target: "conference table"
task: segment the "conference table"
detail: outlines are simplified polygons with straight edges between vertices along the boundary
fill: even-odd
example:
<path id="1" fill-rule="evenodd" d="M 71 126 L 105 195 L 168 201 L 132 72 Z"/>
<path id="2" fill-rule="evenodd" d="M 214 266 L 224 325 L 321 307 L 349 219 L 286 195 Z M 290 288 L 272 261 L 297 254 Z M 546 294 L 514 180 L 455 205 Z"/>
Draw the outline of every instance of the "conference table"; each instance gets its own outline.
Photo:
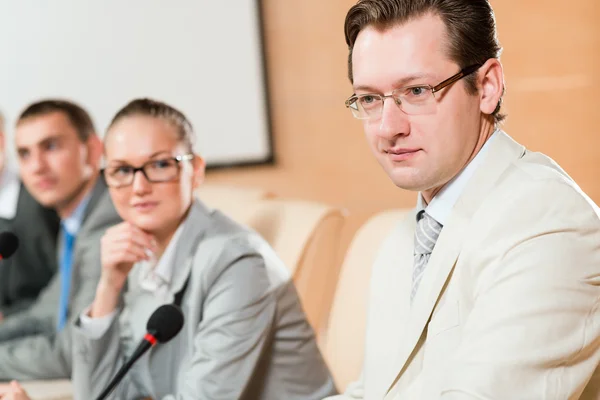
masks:
<path id="1" fill-rule="evenodd" d="M 71 384 L 69 380 L 50 380 L 48 381 L 30 381 L 21 382 L 21 384 L 27 392 L 32 400 L 73 400 Z"/>

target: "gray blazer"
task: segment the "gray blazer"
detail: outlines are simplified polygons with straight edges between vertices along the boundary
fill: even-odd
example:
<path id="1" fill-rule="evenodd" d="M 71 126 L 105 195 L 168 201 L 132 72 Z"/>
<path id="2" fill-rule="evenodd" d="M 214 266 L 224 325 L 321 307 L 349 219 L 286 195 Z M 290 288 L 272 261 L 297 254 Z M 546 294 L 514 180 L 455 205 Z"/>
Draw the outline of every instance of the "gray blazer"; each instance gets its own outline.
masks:
<path id="1" fill-rule="evenodd" d="M 21 380 L 69 378 L 71 374 L 71 329 L 66 328 L 57 334 L 56 329 L 59 299 L 61 290 L 60 274 L 56 274 L 30 308 L 23 312 L 11 316 L 0 324 L 0 380 L 16 379 Z M 99 178 L 87 207 L 82 225 L 75 242 L 69 308 L 69 319 L 75 319 L 83 309 L 92 302 L 101 271 L 100 258 L 100 239 L 106 229 L 120 221 L 110 198 L 104 182 Z"/>
<path id="2" fill-rule="evenodd" d="M 314 334 L 306 319 L 287 268 L 263 239 L 216 211 L 210 211 L 198 201 L 192 206 L 176 248 L 170 294 L 173 299 L 190 277 L 182 302 L 185 323 L 181 332 L 170 342 L 153 348 L 139 360 L 110 398 L 122 400 L 136 399 L 147 396 L 157 399 L 199 400 L 204 399 L 306 400 L 321 399 L 335 392 L 333 381 L 317 346 Z M 128 276 L 128 290 L 124 297 L 124 305 L 108 330 L 97 340 L 90 339 L 76 323 L 73 329 L 73 383 L 75 400 L 96 398 L 144 335 L 147 319 L 161 303 L 150 294 L 139 288 L 139 263 Z"/>

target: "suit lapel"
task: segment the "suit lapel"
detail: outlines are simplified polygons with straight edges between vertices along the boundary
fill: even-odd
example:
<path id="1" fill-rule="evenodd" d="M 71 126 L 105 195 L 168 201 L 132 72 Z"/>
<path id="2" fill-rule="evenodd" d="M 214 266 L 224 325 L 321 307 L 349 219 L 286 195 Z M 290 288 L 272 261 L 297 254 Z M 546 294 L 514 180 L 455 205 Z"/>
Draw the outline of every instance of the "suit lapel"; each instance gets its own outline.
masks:
<path id="1" fill-rule="evenodd" d="M 79 231 L 77 236 L 79 236 L 84 229 L 87 220 L 89 216 L 93 211 L 106 189 L 106 185 L 102 177 L 98 177 L 96 182 L 91 192 L 89 201 L 85 208 Z M 60 228 L 60 219 L 58 220 L 59 227 L 57 231 L 57 245 L 55 250 L 58 269 L 60 273 L 61 253 L 64 244 L 62 232 L 62 228 Z M 76 265 L 77 261 L 76 251 L 77 247 L 76 246 L 77 238 L 76 236 L 73 251 L 73 265 Z M 72 274 L 74 270 L 72 267 Z"/>
<path id="2" fill-rule="evenodd" d="M 84 215 L 82 221 L 82 227 L 89 216 L 93 211 L 103 195 L 107 189 L 105 182 L 102 176 L 99 176 L 92 190 L 90 199 L 84 211 Z"/>
<path id="3" fill-rule="evenodd" d="M 397 227 L 393 239 L 394 244 L 392 256 L 379 260 L 383 265 L 371 290 L 372 302 L 380 307 L 372 318 L 377 320 L 375 326 L 380 329 L 384 327 L 387 332 L 376 334 L 380 354 L 389 354 L 388 358 L 377 361 L 382 366 L 386 366 L 381 370 L 388 375 L 377 378 L 378 386 L 388 385 L 397 374 L 397 361 L 405 348 L 406 329 L 411 320 L 411 312 L 410 295 L 412 280 L 413 255 L 414 245 L 413 234 L 416 227 L 416 214 L 413 210 L 406 215 L 406 219 Z M 369 394 L 382 399 L 386 391 L 387 386 L 378 388 L 378 392 Z"/>
<path id="4" fill-rule="evenodd" d="M 500 131 L 491 146 L 482 163 L 468 183 L 453 209 L 446 224 L 441 232 L 424 273 L 419 289 L 415 295 L 406 327 L 405 333 L 392 370 L 387 391 L 390 391 L 403 374 L 418 351 L 418 344 L 427 324 L 456 263 L 468 226 L 473 215 L 483 200 L 491 191 L 502 174 L 512 162 L 524 155 L 525 151 L 524 147 L 516 143 L 507 135 Z"/>
<path id="5" fill-rule="evenodd" d="M 193 259 L 200 242 L 204 237 L 209 227 L 210 222 L 210 213 L 206 207 L 200 202 L 196 200 L 192 204 L 184 226 L 178 241 L 173 261 L 174 265 L 173 276 L 171 282 L 170 291 L 173 296 L 181 291 L 188 278 L 192 272 Z M 166 393 L 170 389 L 164 386 L 169 382 L 175 382 L 176 371 L 171 371 L 172 375 L 165 375 L 165 365 L 177 365 L 175 361 L 164 357 L 180 357 L 179 351 L 172 346 L 177 346 L 177 343 L 185 343 L 178 340 L 173 340 L 172 342 L 154 347 L 150 350 L 149 359 L 149 370 L 155 390 L 159 393 Z M 194 285 L 190 278 L 186 292 L 193 292 L 189 287 Z M 182 310 L 186 315 L 186 306 L 184 302 L 181 305 Z M 184 327 L 179 335 L 181 336 L 185 335 L 185 321 Z M 158 360 L 156 363 L 154 359 Z"/>
<path id="6" fill-rule="evenodd" d="M 178 243 L 173 261 L 174 265 L 173 276 L 171 282 L 171 291 L 174 294 L 180 291 L 185 283 L 191 271 L 193 257 L 198 247 L 199 242 L 203 238 L 210 223 L 210 213 L 204 205 L 198 201 L 194 201 L 191 206 L 190 210 Z"/>
<path id="7" fill-rule="evenodd" d="M 417 344 L 429 319 L 435 305 L 459 254 L 465 223 L 454 218 L 450 218 L 451 223 L 447 223 L 442 230 L 424 273 L 423 277 L 410 309 L 408 318 L 404 329 L 404 333 L 401 337 L 401 343 L 394 362 L 390 377 L 387 381 L 389 385 L 388 392 L 404 372 L 418 349 Z M 407 277 L 409 283 L 407 291 L 402 294 L 406 297 L 406 302 L 410 304 L 410 286 L 412 282 L 413 254 L 410 254 L 410 263 L 408 269 L 411 273 Z M 409 234 L 412 240 L 414 231 Z"/>

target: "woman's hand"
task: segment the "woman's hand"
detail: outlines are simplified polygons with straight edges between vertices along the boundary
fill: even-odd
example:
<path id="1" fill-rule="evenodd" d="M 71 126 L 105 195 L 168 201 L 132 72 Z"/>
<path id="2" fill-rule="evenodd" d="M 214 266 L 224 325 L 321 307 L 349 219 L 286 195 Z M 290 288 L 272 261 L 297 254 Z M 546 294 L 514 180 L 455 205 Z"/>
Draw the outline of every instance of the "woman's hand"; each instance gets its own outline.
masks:
<path id="1" fill-rule="evenodd" d="M 31 400 L 25 391 L 18 382 L 13 381 L 9 384 L 0 384 L 0 400 Z"/>
<path id="2" fill-rule="evenodd" d="M 151 254 L 157 251 L 157 245 L 153 236 L 127 222 L 123 222 L 107 230 L 101 241 L 101 254 L 102 274 L 96 292 L 96 296 L 91 311 L 91 317 L 101 317 L 110 313 L 117 307 L 119 295 L 134 264 L 140 261 L 148 260 Z"/>

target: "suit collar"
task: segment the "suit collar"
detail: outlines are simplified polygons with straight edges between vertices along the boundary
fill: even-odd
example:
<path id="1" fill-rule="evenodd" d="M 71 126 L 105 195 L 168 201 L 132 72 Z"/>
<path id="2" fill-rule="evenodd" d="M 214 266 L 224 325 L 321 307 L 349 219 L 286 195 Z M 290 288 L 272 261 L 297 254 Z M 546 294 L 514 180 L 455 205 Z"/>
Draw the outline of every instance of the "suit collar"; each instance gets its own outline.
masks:
<path id="1" fill-rule="evenodd" d="M 61 224 L 63 230 L 67 231 L 67 233 L 73 237 L 76 237 L 79 230 L 82 224 L 85 213 L 91 197 L 91 193 L 88 193 L 80 202 L 72 213 L 66 218 L 62 219 Z"/>
<path id="2" fill-rule="evenodd" d="M 105 194 L 107 187 L 105 182 L 102 176 L 97 176 L 95 184 L 89 195 L 89 201 L 87 204 L 83 213 L 82 224 L 84 224 L 88 218 L 93 212 L 96 206 L 100 201 L 100 200 Z"/>
<path id="3" fill-rule="evenodd" d="M 487 153 L 479 166 L 467 183 L 462 194 L 458 198 L 439 237 L 431 256 L 411 308 L 404 336 L 400 339 L 402 343 L 396 357 L 389 381 L 388 392 L 401 376 L 418 350 L 418 343 L 430 318 L 434 308 L 453 269 L 461 249 L 463 241 L 471 219 L 480 205 L 491 192 L 504 171 L 514 162 L 525 154 L 525 148 L 517 143 L 502 131 L 490 145 Z M 410 301 L 408 292 L 406 301 Z M 410 263 L 409 270 L 413 269 Z"/>
<path id="4" fill-rule="evenodd" d="M 129 278 L 130 290 L 135 286 L 151 291 L 153 290 L 146 281 L 149 274 L 156 274 L 168 286 L 168 290 L 171 295 L 178 293 L 182 288 L 190 274 L 192 261 L 200 241 L 204 236 L 210 221 L 210 215 L 207 209 L 199 201 L 194 201 L 190 207 L 185 218 L 180 224 L 160 259 L 156 260 L 152 263 L 146 261 L 137 263 Z"/>
<path id="5" fill-rule="evenodd" d="M 494 140 L 499 136 L 500 131 L 496 130 L 484 144 L 480 150 L 470 162 L 451 180 L 440 191 L 432 200 L 429 204 L 426 204 L 420 192 L 417 199 L 417 209 L 426 209 L 427 213 L 442 225 L 446 224 L 454 206 L 461 195 L 464 191 L 466 186 L 471 178 L 481 165 Z"/>
<path id="6" fill-rule="evenodd" d="M 200 242 L 205 236 L 211 224 L 211 212 L 199 200 L 195 199 L 191 206 L 176 247 L 173 259 L 173 276 L 171 282 L 170 292 L 175 297 L 183 288 L 192 272 L 193 259 Z M 150 368 L 149 372 L 155 389 L 159 388 L 165 384 L 165 375 L 164 368 L 160 367 L 165 363 L 154 363 L 150 362 L 149 365 L 159 365 L 160 368 Z M 168 345 L 164 346 L 155 347 L 150 350 L 149 359 L 169 357 Z M 186 304 L 182 302 L 181 307 L 185 315 L 189 314 L 190 310 L 186 308 Z M 190 280 L 189 285 L 195 284 Z M 174 346 L 173 341 L 169 345 Z"/>
<path id="7" fill-rule="evenodd" d="M 172 258 L 173 266 L 173 274 L 171 282 L 171 289 L 173 293 L 179 292 L 182 288 L 191 272 L 192 260 L 199 243 L 205 235 L 211 223 L 211 218 L 210 211 L 198 200 L 194 200 L 190 208 L 188 216 L 186 218 L 186 222 L 181 232 L 181 236 L 176 246 L 174 257 Z"/>

